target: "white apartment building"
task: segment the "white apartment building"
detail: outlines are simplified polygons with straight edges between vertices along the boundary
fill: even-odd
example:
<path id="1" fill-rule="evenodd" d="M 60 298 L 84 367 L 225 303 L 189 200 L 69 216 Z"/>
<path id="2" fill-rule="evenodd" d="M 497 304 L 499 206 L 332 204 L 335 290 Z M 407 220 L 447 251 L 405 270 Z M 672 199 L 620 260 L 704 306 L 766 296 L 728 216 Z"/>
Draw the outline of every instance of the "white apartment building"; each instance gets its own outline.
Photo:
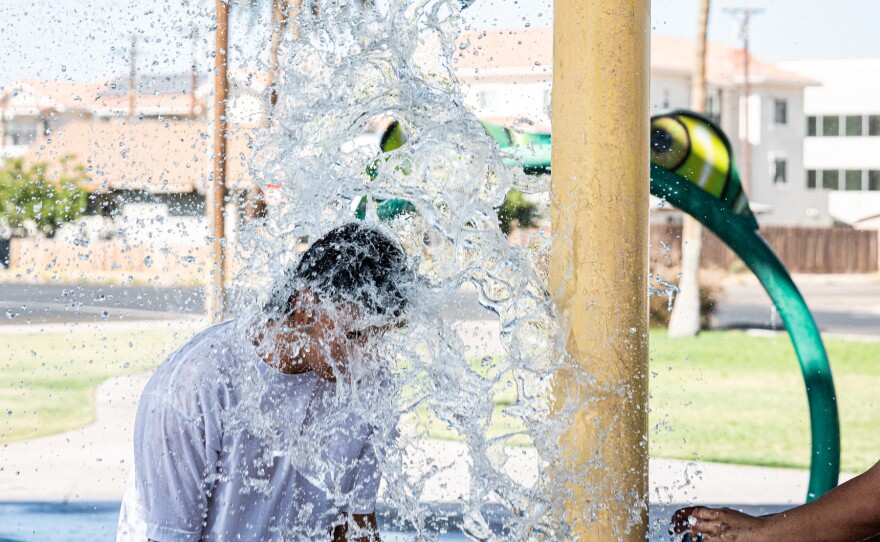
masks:
<path id="1" fill-rule="evenodd" d="M 804 110 L 807 120 L 803 149 L 805 174 L 799 181 L 808 190 L 826 199 L 830 214 L 836 222 L 850 224 L 857 228 L 880 229 L 880 59 L 838 59 L 834 60 L 790 61 L 779 64 L 821 82 L 821 86 L 808 87 L 805 92 Z"/>
<path id="2" fill-rule="evenodd" d="M 819 82 L 750 56 L 749 139 L 752 147 L 750 175 L 746 175 L 743 148 L 745 132 L 745 100 L 743 96 L 743 51 L 726 45 L 710 42 L 707 53 L 707 109 L 731 140 L 741 175 L 750 181 L 749 196 L 761 224 L 773 225 L 828 226 L 834 222 L 828 211 L 828 198 L 803 184 L 803 139 L 806 132 L 806 119 L 804 115 L 804 92 Z M 550 133 L 550 102 L 552 74 L 552 30 L 548 28 L 474 32 L 462 36 L 454 67 L 464 87 L 465 99 L 479 117 L 531 131 Z M 651 53 L 651 113 L 690 107 L 690 78 L 696 49 L 693 41 L 654 35 Z"/>

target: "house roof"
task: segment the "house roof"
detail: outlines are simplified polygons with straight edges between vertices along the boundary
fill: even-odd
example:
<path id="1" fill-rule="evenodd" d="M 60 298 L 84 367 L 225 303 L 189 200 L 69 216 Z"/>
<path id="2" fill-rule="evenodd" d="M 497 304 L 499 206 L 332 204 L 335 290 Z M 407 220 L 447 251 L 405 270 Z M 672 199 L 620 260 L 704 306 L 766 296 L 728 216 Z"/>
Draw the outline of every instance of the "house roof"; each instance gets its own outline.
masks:
<path id="1" fill-rule="evenodd" d="M 35 115 L 48 111 L 77 111 L 88 115 L 107 116 L 126 114 L 129 110 L 127 90 L 116 88 L 112 81 L 93 83 L 84 83 L 64 81 L 30 80 L 22 80 L 11 85 L 0 93 L 0 98 L 7 101 L 5 109 L 13 115 L 20 114 Z M 138 93 L 135 103 L 135 113 L 149 115 L 161 114 L 168 115 L 189 115 L 191 98 L 189 93 L 178 92 L 168 93 L 152 93 Z M 196 100 L 196 106 L 203 107 L 202 101 Z"/>
<path id="2" fill-rule="evenodd" d="M 547 80 L 551 79 L 553 37 L 551 28 L 530 28 L 524 29 L 468 32 L 461 35 L 453 66 L 460 77 L 464 82 L 502 80 Z M 689 75 L 692 71 L 696 48 L 696 41 L 659 35 L 653 35 L 651 41 L 651 70 L 657 72 L 665 72 Z M 745 56 L 742 49 L 711 41 L 707 46 L 707 82 L 714 85 L 727 86 L 742 83 L 742 75 Z M 818 83 L 803 75 L 785 70 L 774 64 L 750 55 L 750 80 L 753 84 L 776 83 L 810 85 Z"/>
<path id="3" fill-rule="evenodd" d="M 94 98 L 98 90 L 98 85 L 92 84 L 52 81 L 30 80 L 22 80 L 6 87 L 0 91 L 0 98 L 4 103 L 3 108 L 13 114 L 37 114 L 48 110 L 61 111 L 72 109 L 76 110 L 85 108 L 90 98 Z"/>
<path id="4" fill-rule="evenodd" d="M 188 120 L 173 122 L 144 120 L 131 123 L 108 121 L 75 121 L 67 123 L 52 134 L 44 137 L 31 146 L 24 158 L 29 163 L 41 162 L 55 164 L 59 159 L 72 156 L 74 164 L 85 166 L 89 181 L 86 187 L 90 190 L 143 190 L 156 193 L 204 191 L 213 166 L 213 133 L 209 122 Z M 227 147 L 227 186 L 238 189 L 250 187 L 246 156 L 250 155 L 246 130 L 230 132 Z"/>
<path id="5" fill-rule="evenodd" d="M 739 84 L 744 81 L 743 72 L 746 55 L 743 49 L 716 42 L 709 42 L 707 46 L 706 73 L 707 83 L 721 86 Z M 666 36 L 652 36 L 651 61 L 652 70 L 672 71 L 687 74 L 692 72 L 696 49 L 696 41 Z M 797 84 L 803 86 L 818 84 L 818 82 L 804 75 L 783 69 L 774 63 L 759 59 L 754 54 L 749 54 L 749 80 L 752 84 L 769 83 Z"/>

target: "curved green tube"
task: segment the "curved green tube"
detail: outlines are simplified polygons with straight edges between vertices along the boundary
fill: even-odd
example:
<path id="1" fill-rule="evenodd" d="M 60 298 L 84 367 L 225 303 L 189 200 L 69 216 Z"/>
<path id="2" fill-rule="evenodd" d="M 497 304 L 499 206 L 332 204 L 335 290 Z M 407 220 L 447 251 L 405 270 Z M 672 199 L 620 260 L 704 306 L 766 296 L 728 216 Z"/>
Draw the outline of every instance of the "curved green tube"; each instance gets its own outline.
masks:
<path id="1" fill-rule="evenodd" d="M 818 329 L 804 300 L 783 264 L 757 231 L 758 225 L 750 209 L 738 175 L 729 142 L 722 132 L 711 120 L 687 111 L 677 111 L 652 118 L 652 155 L 650 192 L 696 218 L 726 243 L 756 275 L 778 309 L 790 336 L 801 367 L 808 397 L 812 438 L 810 478 L 807 500 L 813 500 L 837 485 L 840 460 L 839 420 L 833 380 L 827 355 Z M 484 122 L 484 127 L 497 141 L 508 165 L 522 167 L 528 173 L 550 173 L 550 135 L 523 133 Z M 404 144 L 407 137 L 402 127 L 395 121 L 383 135 L 382 148 L 387 152 Z M 403 212 L 397 199 L 381 204 L 388 206 L 388 215 Z"/>
<path id="2" fill-rule="evenodd" d="M 651 193 L 666 200 L 673 205 L 697 219 L 726 243 L 754 273 L 764 287 L 779 311 L 790 336 L 800 363 L 808 397 L 812 437 L 810 478 L 807 500 L 813 500 L 836 486 L 838 482 L 840 459 L 838 414 L 835 391 L 829 362 L 818 328 L 803 298 L 783 264 L 761 236 L 741 217 L 696 186 L 659 166 L 651 164 Z"/>

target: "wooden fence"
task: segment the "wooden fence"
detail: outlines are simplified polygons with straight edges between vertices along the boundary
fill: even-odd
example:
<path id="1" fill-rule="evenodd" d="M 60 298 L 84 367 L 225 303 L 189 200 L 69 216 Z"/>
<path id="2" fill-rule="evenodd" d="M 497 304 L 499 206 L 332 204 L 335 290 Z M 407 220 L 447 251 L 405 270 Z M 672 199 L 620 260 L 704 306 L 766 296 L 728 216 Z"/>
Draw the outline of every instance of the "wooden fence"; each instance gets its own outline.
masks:
<path id="1" fill-rule="evenodd" d="M 792 273 L 836 274 L 855 273 L 876 273 L 880 268 L 880 256 L 878 252 L 878 230 L 857 230 L 846 228 L 814 228 L 769 226 L 760 228 L 761 234 Z M 681 261 L 681 225 L 665 224 L 651 224 L 651 262 L 674 266 Z M 708 230 L 704 229 L 701 266 L 708 268 L 712 267 L 730 270 L 737 266 L 738 258 L 724 243 Z"/>

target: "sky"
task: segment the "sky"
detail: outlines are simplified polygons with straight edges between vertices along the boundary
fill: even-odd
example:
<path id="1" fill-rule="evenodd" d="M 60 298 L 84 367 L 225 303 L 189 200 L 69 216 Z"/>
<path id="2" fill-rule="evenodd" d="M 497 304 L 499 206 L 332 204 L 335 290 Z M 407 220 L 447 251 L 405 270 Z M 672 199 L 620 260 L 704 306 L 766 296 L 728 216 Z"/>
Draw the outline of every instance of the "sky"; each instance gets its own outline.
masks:
<path id="1" fill-rule="evenodd" d="M 206 71 L 211 64 L 213 0 L 3 0 L 0 9 L 0 87 L 25 78 L 90 81 L 125 75 L 128 71 L 131 34 L 138 35 L 138 73 L 168 74 L 188 71 L 194 52 L 201 71 Z M 765 10 L 752 20 L 751 47 L 756 56 L 768 60 L 880 57 L 880 41 L 877 23 L 880 19 L 880 0 L 748 0 L 748 6 Z M 547 27 L 552 25 L 552 0 L 477 0 L 465 13 L 466 26 L 471 29 L 488 28 Z M 652 29 L 657 34 L 689 38 L 696 36 L 698 0 L 652 0 Z M 238 7 L 234 10 L 231 37 L 233 60 L 254 57 L 265 44 L 266 17 L 253 10 Z M 738 44 L 739 40 L 734 18 L 724 9 L 746 5 L 747 0 L 713 0 L 709 31 L 709 40 Z"/>

